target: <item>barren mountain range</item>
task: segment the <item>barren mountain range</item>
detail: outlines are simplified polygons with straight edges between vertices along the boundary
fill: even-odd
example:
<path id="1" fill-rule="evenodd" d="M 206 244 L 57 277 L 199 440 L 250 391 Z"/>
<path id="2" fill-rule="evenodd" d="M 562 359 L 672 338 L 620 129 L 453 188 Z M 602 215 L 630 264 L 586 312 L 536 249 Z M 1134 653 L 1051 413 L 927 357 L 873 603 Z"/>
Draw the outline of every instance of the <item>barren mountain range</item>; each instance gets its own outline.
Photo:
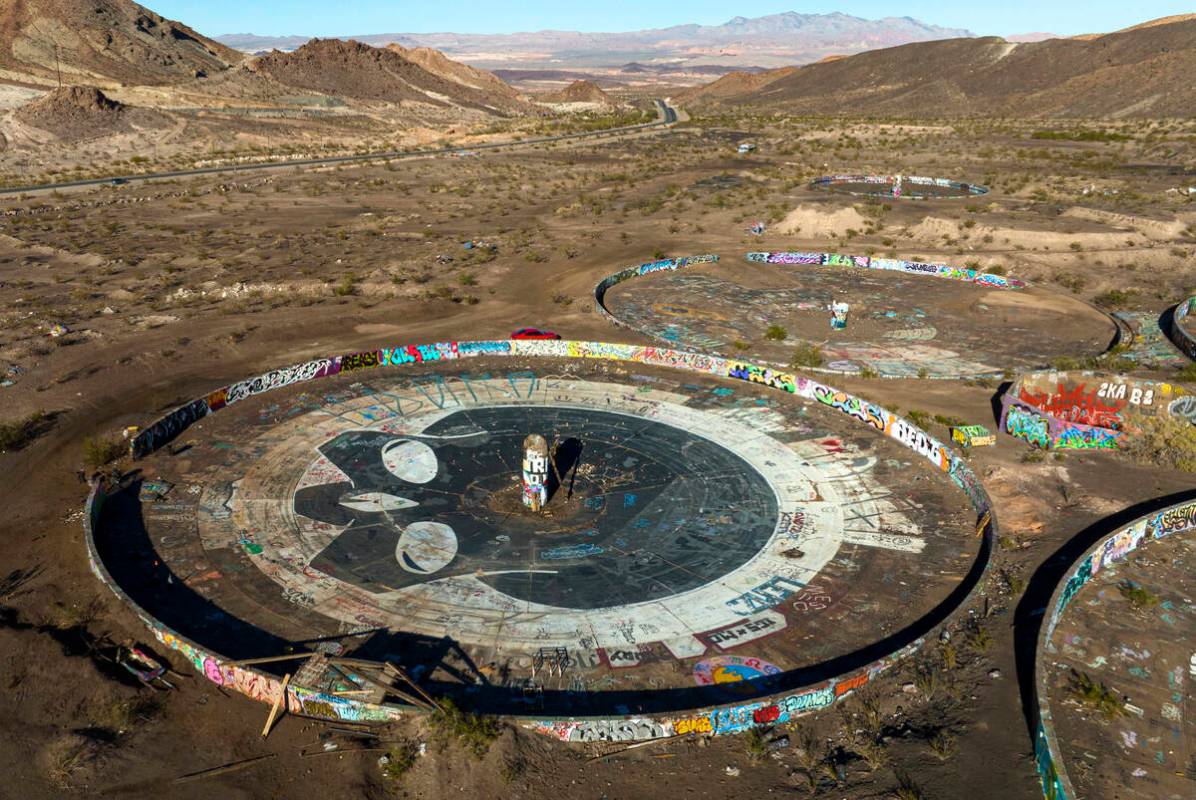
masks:
<path id="1" fill-rule="evenodd" d="M 849 54 L 918 41 L 974 36 L 970 31 L 930 25 L 905 16 L 869 20 L 840 13 L 808 14 L 789 12 L 754 18 L 738 16 L 720 25 L 691 24 L 629 32 L 542 31 L 510 34 L 394 33 L 355 36 L 356 40 L 375 45 L 397 43 L 407 47 L 434 47 L 455 59 L 486 68 L 544 69 L 614 67 L 632 62 L 690 68 L 703 65 L 767 67 L 814 62 L 830 54 Z M 230 34 L 215 37 L 221 43 L 250 53 L 268 49 L 292 49 L 304 44 L 308 36 L 269 37 L 250 34 Z"/>
<path id="2" fill-rule="evenodd" d="M 1101 36 L 1017 43 L 994 37 L 927 42 L 868 52 L 839 60 L 755 74 L 732 73 L 708 85 L 682 93 L 678 99 L 688 104 L 721 103 L 760 105 L 792 113 L 885 115 L 890 116 L 1111 116 L 1190 117 L 1196 114 L 1196 86 L 1190 77 L 1196 73 L 1196 20 L 1190 16 L 1148 24 Z"/>
<path id="3" fill-rule="evenodd" d="M 385 139 L 395 147 L 434 141 L 447 134 L 492 136 L 496 123 L 534 128 L 539 117 L 577 111 L 597 112 L 619 104 L 606 91 L 614 81 L 587 81 L 586 59 L 602 53 L 625 83 L 639 77 L 659 83 L 685 71 L 706 85 L 655 89 L 698 111 L 704 106 L 741 105 L 794 113 L 911 116 L 1192 116 L 1196 111 L 1196 15 L 1165 18 L 1109 34 L 1019 43 L 928 26 L 906 18 L 869 21 L 843 15 L 780 14 L 756 19 L 738 17 L 721 26 L 685 26 L 627 34 L 547 33 L 493 37 L 424 36 L 456 52 L 484 46 L 527 47 L 539 40 L 541 54 L 574 52 L 580 60 L 550 71 L 503 71 L 542 93 L 521 92 L 492 73 L 411 40 L 378 48 L 357 40 L 307 40 L 294 50 L 247 55 L 127 0 L 9 0 L 0 7 L 0 162 L 85 166 L 94 159 L 93 145 L 99 141 L 108 153 L 178 155 L 211 149 L 355 147 Z M 705 84 L 723 66 L 699 61 L 788 59 L 784 67 L 733 72 Z M 799 64 L 832 47 L 837 50 L 867 49 L 855 55 L 830 53 L 814 63 Z M 892 40 L 935 39 L 885 48 Z"/>

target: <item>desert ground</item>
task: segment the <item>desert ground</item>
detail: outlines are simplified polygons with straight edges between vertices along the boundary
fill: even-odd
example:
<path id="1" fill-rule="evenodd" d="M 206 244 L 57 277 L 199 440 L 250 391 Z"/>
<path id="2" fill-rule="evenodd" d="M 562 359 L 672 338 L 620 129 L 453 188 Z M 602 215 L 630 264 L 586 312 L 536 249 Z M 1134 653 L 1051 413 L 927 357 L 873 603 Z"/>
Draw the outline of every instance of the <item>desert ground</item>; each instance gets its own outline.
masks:
<path id="1" fill-rule="evenodd" d="M 1030 361 L 1182 382 L 1195 378 L 1186 358 L 1127 358 L 1151 344 L 1148 335 L 1113 353 L 1094 345 L 1113 311 L 1150 324 L 1196 288 L 1196 176 L 1172 166 L 1196 162 L 1196 125 L 1189 121 L 898 121 L 693 112 L 691 118 L 663 131 L 614 141 L 548 144 L 477 155 L 171 179 L 5 196 L 0 210 L 0 421 L 21 429 L 0 455 L 4 566 L 0 571 L 0 701 L 7 734 L 0 758 L 15 797 L 191 797 L 411 797 L 624 798 L 662 792 L 688 797 L 953 798 L 1039 798 L 1030 715 L 1034 651 L 1042 609 L 1071 558 L 1122 522 L 1191 495 L 1191 475 L 1111 451 L 1042 454 L 1005 435 L 967 455 L 993 500 L 1002 533 L 981 600 L 951 619 L 951 633 L 843 704 L 768 733 L 774 747 L 744 736 L 679 737 L 628 750 L 610 743 L 566 744 L 505 724 L 483 755 L 419 716 L 366 736 L 286 715 L 266 740 L 259 735 L 267 708 L 191 675 L 167 693 L 143 689 L 96 654 L 97 639 L 147 641 L 146 629 L 90 573 L 80 525 L 88 472 L 139 468 L 103 444 L 214 387 L 309 357 L 393 343 L 502 338 L 524 325 L 548 328 L 570 339 L 650 343 L 651 338 L 610 324 L 594 309 L 593 287 L 618 269 L 668 256 L 721 253 L 719 277 L 749 286 L 760 279 L 748 251 L 823 251 L 938 262 L 1015 277 L 1029 284 L 1041 308 L 1072 309 L 1093 331 L 1069 353 L 1037 318 Z M 864 374 L 826 379 L 892 410 L 919 412 L 940 439 L 957 420 L 996 429 L 994 410 L 1003 379 L 887 379 Z M 839 172 L 933 176 L 986 184 L 986 197 L 938 201 L 864 199 L 812 191 L 809 180 Z M 1014 352 L 1002 363 L 990 320 L 973 333 L 960 289 L 929 281 L 902 289 L 898 300 L 936 314 L 939 289 L 962 340 L 980 335 L 998 369 L 1027 363 Z M 781 316 L 735 334 L 744 357 L 786 358 L 766 329 Z M 423 752 L 402 776 L 379 766 L 378 757 L 409 745 Z M 4 179 L 56 177 L 44 163 L 9 162 Z M 194 772 L 267 755 L 235 772 L 194 777 Z M 822 343 L 815 328 L 789 323 L 797 342 Z M 164 157 L 137 168 L 182 164 Z M 735 146 L 747 140 L 758 149 L 741 156 Z"/>

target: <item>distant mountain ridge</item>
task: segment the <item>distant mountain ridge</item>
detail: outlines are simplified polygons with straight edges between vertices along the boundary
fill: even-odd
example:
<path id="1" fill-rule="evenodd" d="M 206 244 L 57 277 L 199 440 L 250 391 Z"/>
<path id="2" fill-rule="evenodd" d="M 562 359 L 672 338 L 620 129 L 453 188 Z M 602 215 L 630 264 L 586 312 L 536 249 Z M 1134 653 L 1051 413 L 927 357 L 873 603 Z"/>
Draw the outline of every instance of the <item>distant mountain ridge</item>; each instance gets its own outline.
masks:
<path id="1" fill-rule="evenodd" d="M 761 105 L 775 111 L 792 113 L 938 117 L 967 116 L 1076 117 L 1196 117 L 1196 85 L 1190 77 L 1196 73 L 1196 17 L 1179 17 L 1177 21 L 1163 20 L 1104 35 L 1016 44 L 997 37 L 926 42 L 867 52 L 842 59 L 790 69 L 748 75 L 732 73 L 712 83 L 680 94 L 679 102 L 694 104 Z"/>
<path id="2" fill-rule="evenodd" d="M 810 63 L 829 55 L 850 54 L 912 42 L 975 36 L 969 30 L 936 26 L 908 17 L 889 17 L 873 21 L 841 13 L 809 14 L 787 12 L 752 18 L 737 16 L 720 25 L 688 24 L 629 32 L 587 32 L 551 30 L 507 34 L 391 33 L 353 36 L 355 40 L 377 46 L 395 43 L 407 48 L 432 47 L 455 59 L 486 68 L 560 68 L 563 62 L 572 67 L 615 66 L 629 62 L 660 63 L 676 62 L 697 65 L 775 66 Z M 245 52 L 297 48 L 309 39 L 299 36 L 270 37 L 251 34 L 229 34 L 215 37 L 219 42 Z"/>

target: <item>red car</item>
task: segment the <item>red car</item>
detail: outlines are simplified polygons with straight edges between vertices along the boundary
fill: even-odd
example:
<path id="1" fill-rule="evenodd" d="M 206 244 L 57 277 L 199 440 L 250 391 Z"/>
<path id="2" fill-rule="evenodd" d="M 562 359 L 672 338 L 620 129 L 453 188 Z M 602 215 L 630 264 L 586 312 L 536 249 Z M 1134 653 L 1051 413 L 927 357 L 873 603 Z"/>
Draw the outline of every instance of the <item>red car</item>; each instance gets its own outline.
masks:
<path id="1" fill-rule="evenodd" d="M 511 335 L 511 339 L 538 340 L 558 340 L 562 337 L 555 332 L 542 330 L 531 327 L 526 327 L 515 331 Z"/>

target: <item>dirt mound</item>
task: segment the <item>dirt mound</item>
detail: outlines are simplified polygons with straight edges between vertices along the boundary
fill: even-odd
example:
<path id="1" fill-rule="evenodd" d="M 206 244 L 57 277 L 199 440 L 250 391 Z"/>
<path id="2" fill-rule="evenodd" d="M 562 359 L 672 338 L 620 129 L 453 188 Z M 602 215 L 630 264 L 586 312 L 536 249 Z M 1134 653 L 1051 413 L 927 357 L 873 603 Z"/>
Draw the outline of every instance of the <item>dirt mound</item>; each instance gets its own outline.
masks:
<path id="1" fill-rule="evenodd" d="M 274 51 L 258 58 L 253 63 L 254 69 L 289 87 L 357 100 L 395 103 L 414 102 L 443 107 L 457 106 L 495 112 L 513 109 L 513 102 L 509 97 L 437 75 L 393 49 L 374 48 L 353 40 L 314 39 L 293 52 Z"/>
<path id="2" fill-rule="evenodd" d="M 603 90 L 596 84 L 588 80 L 576 80 L 562 90 L 542 95 L 540 99 L 545 102 L 556 103 L 589 103 L 612 107 L 616 105 L 615 101 Z"/>
<path id="3" fill-rule="evenodd" d="M 147 109 L 131 108 L 109 98 L 95 87 L 73 86 L 54 90 L 16 110 L 15 116 L 20 122 L 53 134 L 61 141 L 72 142 L 129 132 L 139 129 L 164 127 L 168 121 L 164 115 Z"/>
<path id="4" fill-rule="evenodd" d="M 1092 40 L 1058 39 L 1032 43 L 1012 43 L 996 37 L 935 41 L 873 51 L 832 62 L 811 65 L 741 94 L 724 96 L 724 102 L 767 105 L 774 110 L 789 113 L 843 113 L 938 117 L 962 115 L 1053 117 L 1196 116 L 1196 86 L 1189 78 L 1196 70 L 1196 19 L 1182 19 L 1111 34 Z"/>
<path id="5" fill-rule="evenodd" d="M 176 83 L 221 71 L 244 59 L 238 52 L 200 35 L 185 25 L 165 18 L 129 0 L 25 0 L 0 4 L 0 66 L 46 81 L 56 80 L 60 71 L 65 80 L 90 83 L 157 84 Z"/>
<path id="6" fill-rule="evenodd" d="M 867 220 L 852 207 L 842 208 L 830 211 L 826 211 L 814 206 L 802 205 L 790 212 L 776 227 L 776 231 L 783 234 L 799 234 L 804 237 L 825 238 L 835 238 L 845 235 L 848 230 L 861 231 L 867 224 Z"/>

